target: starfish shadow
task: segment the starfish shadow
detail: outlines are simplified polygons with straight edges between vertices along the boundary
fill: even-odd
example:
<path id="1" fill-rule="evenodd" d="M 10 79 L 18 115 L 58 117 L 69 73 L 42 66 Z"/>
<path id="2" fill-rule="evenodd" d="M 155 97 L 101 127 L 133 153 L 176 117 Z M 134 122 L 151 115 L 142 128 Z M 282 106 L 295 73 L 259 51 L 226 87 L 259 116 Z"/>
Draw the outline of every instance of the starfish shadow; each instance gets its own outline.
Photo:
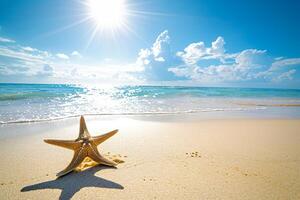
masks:
<path id="1" fill-rule="evenodd" d="M 85 187 L 96 187 L 114 189 L 123 189 L 125 188 L 121 185 L 117 183 L 98 177 L 94 175 L 96 172 L 102 169 L 110 168 L 112 167 L 96 166 L 95 166 L 79 173 L 72 173 L 66 176 L 61 177 L 54 180 L 44 182 L 32 185 L 26 186 L 20 190 L 22 191 L 20 192 L 25 192 L 34 190 L 51 189 L 61 189 L 62 191 L 59 200 L 67 200 L 72 198 L 75 194 L 77 192 L 81 189 Z"/>

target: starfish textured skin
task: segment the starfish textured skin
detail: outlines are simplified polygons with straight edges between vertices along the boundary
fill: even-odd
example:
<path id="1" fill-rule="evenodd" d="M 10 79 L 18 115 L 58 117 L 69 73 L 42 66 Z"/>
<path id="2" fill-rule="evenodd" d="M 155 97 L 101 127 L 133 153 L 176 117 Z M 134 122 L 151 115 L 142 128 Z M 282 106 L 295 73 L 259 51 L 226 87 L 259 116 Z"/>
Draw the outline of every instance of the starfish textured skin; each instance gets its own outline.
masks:
<path id="1" fill-rule="evenodd" d="M 47 143 L 69 149 L 74 151 L 73 159 L 70 163 L 65 169 L 58 173 L 57 174 L 58 177 L 65 175 L 69 173 L 75 169 L 76 167 L 80 165 L 83 160 L 87 157 L 91 158 L 91 159 L 100 164 L 106 165 L 109 166 L 115 166 L 118 164 L 113 161 L 107 159 L 100 154 L 97 148 L 98 145 L 102 143 L 106 140 L 111 137 L 119 131 L 117 129 L 102 135 L 98 136 L 91 136 L 87 128 L 84 117 L 82 116 L 81 115 L 80 122 L 79 135 L 77 139 L 73 140 L 61 140 L 47 139 L 43 140 Z"/>

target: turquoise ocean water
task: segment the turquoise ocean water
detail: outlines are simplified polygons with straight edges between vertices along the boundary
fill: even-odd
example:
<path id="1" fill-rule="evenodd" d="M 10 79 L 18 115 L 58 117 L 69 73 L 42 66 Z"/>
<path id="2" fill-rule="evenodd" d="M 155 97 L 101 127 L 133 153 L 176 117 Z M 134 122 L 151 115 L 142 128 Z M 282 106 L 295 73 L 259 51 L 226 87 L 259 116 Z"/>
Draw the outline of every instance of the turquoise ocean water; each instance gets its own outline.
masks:
<path id="1" fill-rule="evenodd" d="M 0 84 L 0 124 L 15 123 L 20 123 L 36 121 L 42 121 L 67 118 L 82 115 L 157 115 L 173 114 L 194 113 L 209 113 L 221 112 L 225 114 L 231 112 L 244 113 L 251 112 L 261 116 L 268 111 L 271 116 L 280 117 L 282 112 L 282 117 L 300 117 L 300 90 L 284 89 L 263 89 L 241 88 L 190 87 L 148 86 L 132 86 L 114 87 L 94 86 L 55 84 Z"/>

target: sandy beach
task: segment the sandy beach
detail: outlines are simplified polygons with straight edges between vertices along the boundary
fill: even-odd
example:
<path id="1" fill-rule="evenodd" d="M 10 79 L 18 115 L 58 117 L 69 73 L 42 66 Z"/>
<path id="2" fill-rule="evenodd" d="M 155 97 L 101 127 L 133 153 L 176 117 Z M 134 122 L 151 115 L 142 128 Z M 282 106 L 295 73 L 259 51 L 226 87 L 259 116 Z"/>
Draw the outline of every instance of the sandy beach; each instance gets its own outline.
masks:
<path id="1" fill-rule="evenodd" d="M 81 172 L 74 172 L 57 180 L 55 174 L 64 168 L 70 161 L 72 157 L 72 151 L 47 144 L 42 141 L 46 138 L 69 139 L 76 139 L 78 132 L 78 119 L 73 119 L 49 122 L 5 125 L 0 128 L 1 135 L 0 144 L 1 148 L 0 193 L 0 199 L 148 199 L 276 199 L 300 199 L 300 132 L 300 120 L 232 119 L 180 121 L 154 121 L 125 118 L 103 119 L 87 117 L 86 121 L 90 132 L 96 135 L 118 128 L 120 132 L 98 147 L 99 151 L 108 157 L 115 158 L 125 161 L 115 168 L 100 166 L 93 167 Z"/>

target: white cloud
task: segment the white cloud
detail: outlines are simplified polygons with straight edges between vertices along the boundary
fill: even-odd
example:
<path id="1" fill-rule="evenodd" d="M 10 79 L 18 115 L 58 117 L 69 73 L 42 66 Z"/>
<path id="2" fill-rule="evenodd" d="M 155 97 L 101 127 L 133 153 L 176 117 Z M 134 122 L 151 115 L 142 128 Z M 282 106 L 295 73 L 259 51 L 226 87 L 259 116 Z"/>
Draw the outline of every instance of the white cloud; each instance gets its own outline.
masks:
<path id="1" fill-rule="evenodd" d="M 0 46 L 0 57 L 6 58 L 0 60 L 1 65 L 0 75 L 11 76 L 17 76 L 23 78 L 27 78 L 25 77 L 31 78 L 41 76 L 53 76 L 54 72 L 52 67 L 50 67 L 49 63 L 53 62 L 52 58 L 51 53 L 27 46 L 22 46 L 15 43 L 10 43 L 4 46 Z"/>
<path id="2" fill-rule="evenodd" d="M 150 49 L 141 49 L 139 53 L 138 52 L 138 57 L 136 63 L 144 67 L 150 64 L 157 62 L 164 62 L 165 60 L 165 58 L 163 57 L 167 56 L 169 49 L 170 38 L 167 30 L 166 30 L 159 34 L 159 35 L 156 39 L 153 45 Z"/>
<path id="3" fill-rule="evenodd" d="M 126 64 L 113 64 L 112 60 L 105 60 L 97 65 L 91 65 L 79 64 L 77 59 L 71 59 L 82 56 L 77 50 L 68 55 L 61 53 L 53 53 L 26 46 L 21 46 L 16 43 L 10 42 L 0 47 L 0 57 L 6 58 L 0 60 L 0 76 L 9 76 L 18 75 L 18 77 L 28 76 L 29 79 L 39 77 L 39 79 L 47 80 L 61 81 L 97 83 L 137 83 L 157 81 L 179 81 L 183 80 L 192 83 L 214 83 L 246 81 L 257 79 L 265 81 L 291 81 L 297 70 L 290 68 L 300 64 L 300 58 L 272 58 L 268 56 L 266 50 L 251 49 L 247 49 L 234 53 L 228 53 L 224 46 L 226 41 L 220 36 L 208 47 L 201 41 L 187 45 L 183 50 L 179 51 L 174 55 L 170 48 L 170 38 L 168 30 L 161 32 L 151 46 L 140 50 L 134 63 Z"/>
<path id="4" fill-rule="evenodd" d="M 281 73 L 279 76 L 274 78 L 273 81 L 281 82 L 282 81 L 289 80 L 293 80 L 293 74 L 297 73 L 296 72 L 296 71 L 297 70 L 294 69 L 290 70 L 286 72 Z"/>
<path id="5" fill-rule="evenodd" d="M 213 40 L 211 47 L 208 51 L 210 54 L 214 55 L 218 55 L 222 56 L 225 52 L 224 45 L 225 45 L 225 41 L 224 41 L 223 37 L 221 37 L 219 36 L 214 42 Z"/>
<path id="6" fill-rule="evenodd" d="M 0 37 L 0 42 L 9 43 L 15 43 L 15 41 L 11 39 L 2 37 Z"/>
<path id="7" fill-rule="evenodd" d="M 248 81 L 256 79 L 266 80 L 265 81 L 274 79 L 277 75 L 281 77 L 276 80 L 291 80 L 291 75 L 296 72 L 291 71 L 290 73 L 281 72 L 281 76 L 270 72 L 270 70 L 273 59 L 267 55 L 267 50 L 249 49 L 234 53 L 227 53 L 224 46 L 226 42 L 223 37 L 219 36 L 212 42 L 210 47 L 206 47 L 204 42 L 200 41 L 201 42 L 192 43 L 186 46 L 183 51 L 177 51 L 176 56 L 180 58 L 181 62 L 176 63 L 173 56 L 170 54 L 171 50 L 169 48 L 170 38 L 167 31 L 163 31 L 156 39 L 151 49 L 141 49 L 138 56 L 136 63 L 142 67 L 148 80 L 154 79 L 157 80 L 166 80 L 166 78 L 173 80 L 180 79 L 191 80 L 195 82 L 219 82 Z M 281 58 L 276 60 L 278 62 L 291 64 L 296 62 L 296 60 L 284 60 Z"/>
<path id="8" fill-rule="evenodd" d="M 196 43 L 192 43 L 185 48 L 184 51 L 185 52 L 177 52 L 177 56 L 181 57 L 184 62 L 189 65 L 196 64 L 200 58 L 204 57 L 207 53 L 206 50 L 207 50 L 204 43 L 203 42 L 200 42 Z"/>
<path id="9" fill-rule="evenodd" d="M 169 68 L 168 70 L 172 72 L 177 76 L 183 76 L 194 81 L 199 82 L 212 82 L 231 81 L 241 80 L 241 77 L 235 75 L 237 74 L 235 70 L 234 65 L 225 65 L 221 64 L 219 65 L 210 65 L 206 67 L 201 67 L 196 65 L 179 67 Z"/>
<path id="10" fill-rule="evenodd" d="M 83 57 L 82 56 L 78 51 L 73 51 L 71 54 L 71 56 L 79 58 Z"/>
<path id="11" fill-rule="evenodd" d="M 29 62 L 41 63 L 45 63 L 44 58 L 45 60 L 44 53 L 33 54 L 30 52 L 23 51 L 22 46 L 21 48 L 19 47 L 0 46 L 0 56 L 12 58 Z"/>
<path id="12" fill-rule="evenodd" d="M 65 54 L 59 53 L 52 55 L 52 53 L 27 46 L 22 46 L 15 43 L 11 43 L 4 46 L 0 46 L 0 77 L 12 78 L 16 80 L 28 82 L 33 81 L 46 82 L 49 80 L 57 82 L 74 82 L 103 83 L 107 84 L 108 83 L 117 84 L 122 82 L 127 84 L 131 81 L 141 81 L 134 74 L 144 70 L 136 64 L 127 65 L 112 65 L 108 63 L 97 65 L 90 65 L 78 64 L 69 59 L 69 57 Z M 74 51 L 70 56 L 80 56 L 79 52 Z M 64 61 L 68 59 L 68 63 Z"/>
<path id="13" fill-rule="evenodd" d="M 138 57 L 136 62 L 137 64 L 138 65 L 144 67 L 144 66 L 149 64 L 150 62 L 151 57 L 150 59 L 150 57 L 152 53 L 149 49 L 141 49 L 139 53 L 138 52 Z"/>
<path id="14" fill-rule="evenodd" d="M 70 57 L 65 54 L 61 53 L 57 53 L 56 56 L 61 59 L 68 60 L 69 58 Z"/>
<path id="15" fill-rule="evenodd" d="M 31 52 L 38 51 L 36 48 L 33 48 L 28 46 L 26 47 L 22 47 L 23 50 Z"/>
<path id="16" fill-rule="evenodd" d="M 265 57 L 266 50 L 248 49 L 245 50 L 236 55 L 235 59 L 236 65 L 236 69 L 244 72 L 250 70 L 254 68 L 262 67 L 265 64 L 263 64 Z"/>
<path id="17" fill-rule="evenodd" d="M 164 52 L 168 51 L 169 48 L 170 38 L 167 30 L 165 30 L 158 36 L 152 47 L 152 53 L 155 60 L 160 62 L 164 62 L 165 60 L 163 56 Z"/>
<path id="18" fill-rule="evenodd" d="M 176 76 L 181 77 L 187 77 L 187 78 L 191 76 L 191 74 L 190 69 L 192 68 L 182 67 L 172 67 L 174 68 L 170 67 L 172 68 L 168 68 L 168 71 L 174 73 Z"/>
<path id="19" fill-rule="evenodd" d="M 289 59 L 284 59 L 276 60 L 275 58 L 275 62 L 273 62 L 270 70 L 276 70 L 283 67 L 296 65 L 300 65 L 300 58 L 287 58 Z"/>
<path id="20" fill-rule="evenodd" d="M 168 79 L 174 77 L 175 77 L 172 73 L 167 70 L 170 64 L 172 57 L 170 49 L 170 37 L 167 30 L 166 30 L 161 33 L 158 36 L 154 42 L 151 48 L 142 49 L 139 51 L 137 59 L 135 64 L 140 68 L 144 69 L 143 74 L 143 79 L 150 80 L 159 80 Z"/>
<path id="21" fill-rule="evenodd" d="M 225 50 L 224 46 L 225 42 L 224 40 L 220 35 L 216 40 L 212 42 L 211 47 L 207 48 L 205 45 L 205 43 L 201 41 L 196 43 L 192 43 L 190 44 L 182 51 L 177 52 L 176 55 L 182 59 L 186 64 L 191 65 L 196 64 L 199 60 L 204 59 L 219 59 L 222 61 L 224 56 Z"/>
<path id="22" fill-rule="evenodd" d="M 184 64 L 176 67 L 169 68 L 169 71 L 174 73 L 176 76 L 183 77 L 196 81 L 210 81 L 217 82 L 226 81 L 247 80 L 251 79 L 256 72 L 260 68 L 264 68 L 265 66 L 264 62 L 266 61 L 265 50 L 249 49 L 244 50 L 240 52 L 232 54 L 225 53 L 225 47 L 224 49 L 225 42 L 223 38 L 219 36 L 216 40 L 212 42 L 211 47 L 207 48 L 204 43 L 205 42 L 192 43 L 185 48 L 184 51 L 177 52 L 177 56 L 181 58 Z M 206 62 L 208 64 L 203 64 Z M 211 64 L 216 63 L 218 64 Z"/>
<path id="23" fill-rule="evenodd" d="M 273 59 L 275 60 L 279 61 L 277 60 L 281 60 L 285 57 L 277 57 Z"/>

